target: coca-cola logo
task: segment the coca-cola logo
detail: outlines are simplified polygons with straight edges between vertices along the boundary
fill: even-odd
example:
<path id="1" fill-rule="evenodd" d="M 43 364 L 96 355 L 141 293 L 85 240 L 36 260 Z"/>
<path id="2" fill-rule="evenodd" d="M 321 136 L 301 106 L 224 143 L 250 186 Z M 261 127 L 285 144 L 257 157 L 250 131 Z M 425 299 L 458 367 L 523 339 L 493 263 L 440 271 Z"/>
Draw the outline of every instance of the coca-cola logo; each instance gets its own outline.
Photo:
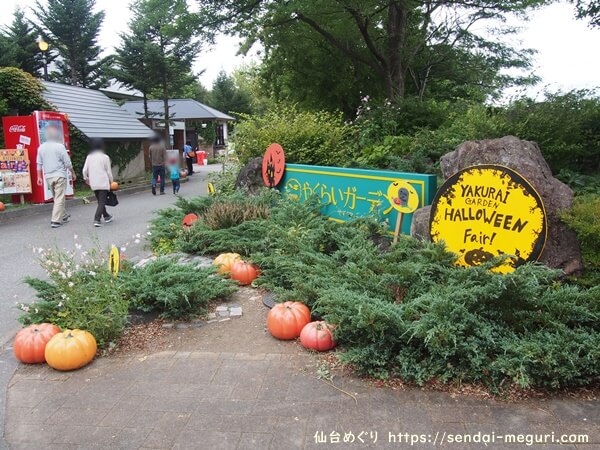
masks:
<path id="1" fill-rule="evenodd" d="M 14 133 L 24 133 L 26 130 L 26 126 L 24 125 L 13 125 L 9 127 L 9 132 Z"/>

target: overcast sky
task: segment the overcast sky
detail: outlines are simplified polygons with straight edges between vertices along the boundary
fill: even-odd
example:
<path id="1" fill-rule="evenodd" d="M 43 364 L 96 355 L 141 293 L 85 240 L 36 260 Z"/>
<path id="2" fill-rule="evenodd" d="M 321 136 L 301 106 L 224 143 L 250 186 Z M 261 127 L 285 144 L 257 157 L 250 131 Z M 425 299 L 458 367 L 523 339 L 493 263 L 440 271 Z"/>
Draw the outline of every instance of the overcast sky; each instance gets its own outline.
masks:
<path id="1" fill-rule="evenodd" d="M 546 7 L 531 14 L 531 21 L 521 24 L 523 28 L 516 40 L 525 47 L 537 49 L 538 53 L 535 58 L 535 72 L 543 80 L 533 91 L 539 91 L 546 86 L 552 91 L 579 88 L 591 88 L 600 86 L 600 58 L 593 56 L 600 47 L 600 29 L 591 30 L 585 21 L 575 20 L 573 7 L 563 2 Z M 245 58 L 237 54 L 239 39 L 224 36 L 219 38 L 215 46 L 202 52 L 196 62 L 194 67 L 196 72 L 205 71 L 201 78 L 203 84 L 209 88 L 221 69 L 230 72 L 237 67 L 257 59 L 256 52 L 251 56 Z M 132 0 L 96 0 L 97 8 L 106 10 L 106 17 L 100 39 L 101 45 L 106 49 L 110 49 L 119 44 L 119 32 L 126 31 L 130 13 L 128 7 Z M 0 13 L 0 24 L 8 24 L 12 17 L 12 12 L 17 5 L 27 8 L 35 6 L 35 0 L 0 0 L 2 7 Z M 191 6 L 196 2 L 189 0 Z"/>

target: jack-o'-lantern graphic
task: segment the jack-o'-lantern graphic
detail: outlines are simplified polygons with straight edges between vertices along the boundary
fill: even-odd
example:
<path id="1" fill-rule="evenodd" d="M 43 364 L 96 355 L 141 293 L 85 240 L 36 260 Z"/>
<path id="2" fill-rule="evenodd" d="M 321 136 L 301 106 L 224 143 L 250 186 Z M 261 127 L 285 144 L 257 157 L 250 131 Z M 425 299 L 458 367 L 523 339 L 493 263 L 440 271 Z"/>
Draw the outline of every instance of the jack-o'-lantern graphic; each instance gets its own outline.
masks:
<path id="1" fill-rule="evenodd" d="M 392 208 L 403 214 L 409 214 L 415 211 L 419 205 L 419 198 L 415 188 L 405 181 L 401 180 L 398 180 L 391 183 L 388 188 L 387 194 L 387 198 Z"/>
<path id="2" fill-rule="evenodd" d="M 465 253 L 464 258 L 465 262 L 470 266 L 477 266 L 489 261 L 493 259 L 494 255 L 480 248 L 481 249 L 476 249 L 470 250 Z"/>
<path id="3" fill-rule="evenodd" d="M 276 187 L 282 180 L 285 170 L 285 154 L 283 148 L 278 143 L 272 143 L 267 149 L 264 155 L 262 163 L 262 177 L 266 186 L 272 188 Z"/>

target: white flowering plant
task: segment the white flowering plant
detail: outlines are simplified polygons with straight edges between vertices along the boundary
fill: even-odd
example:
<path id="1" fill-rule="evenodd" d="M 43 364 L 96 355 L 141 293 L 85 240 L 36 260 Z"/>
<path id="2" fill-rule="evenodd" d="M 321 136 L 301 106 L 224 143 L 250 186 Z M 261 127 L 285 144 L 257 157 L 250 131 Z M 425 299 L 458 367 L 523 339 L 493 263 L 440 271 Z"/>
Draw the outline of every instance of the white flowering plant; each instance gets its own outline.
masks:
<path id="1" fill-rule="evenodd" d="M 35 289 L 37 300 L 31 304 L 17 303 L 17 307 L 24 311 L 19 320 L 24 325 L 46 322 L 55 324 L 61 328 L 79 328 L 88 330 L 95 336 L 100 345 L 105 345 L 117 338 L 127 323 L 128 305 L 121 286 L 121 280 L 113 275 L 108 266 L 108 255 L 98 248 L 88 251 L 80 251 L 82 246 L 75 242 L 75 250 L 45 249 L 39 248 L 33 250 L 39 257 L 39 262 L 47 274 L 47 279 L 26 277 L 24 282 Z"/>

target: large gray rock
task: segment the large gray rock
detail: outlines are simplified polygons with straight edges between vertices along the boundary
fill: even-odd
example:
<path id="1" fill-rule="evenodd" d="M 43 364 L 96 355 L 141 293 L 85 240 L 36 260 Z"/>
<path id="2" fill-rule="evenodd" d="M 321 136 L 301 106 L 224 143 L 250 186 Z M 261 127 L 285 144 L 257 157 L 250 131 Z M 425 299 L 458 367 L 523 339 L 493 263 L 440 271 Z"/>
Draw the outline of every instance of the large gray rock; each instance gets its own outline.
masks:
<path id="1" fill-rule="evenodd" d="M 265 186 L 262 176 L 262 157 L 257 157 L 250 160 L 240 171 L 236 180 L 235 188 L 245 190 L 250 193 L 253 194 Z"/>
<path id="2" fill-rule="evenodd" d="M 430 222 L 431 206 L 426 206 L 416 210 L 413 214 L 411 225 L 411 236 L 423 240 L 430 241 Z"/>
<path id="3" fill-rule="evenodd" d="M 578 273 L 582 268 L 580 249 L 576 234 L 560 220 L 560 212 L 570 208 L 573 202 L 573 192 L 569 187 L 552 176 L 551 170 L 541 153 L 539 146 L 535 142 L 523 141 L 511 135 L 500 139 L 464 142 L 456 150 L 443 156 L 440 161 L 443 178 L 447 179 L 455 173 L 470 166 L 484 164 L 497 164 L 513 169 L 527 179 L 540 195 L 544 203 L 548 225 L 548 236 L 546 245 L 540 261 L 550 267 L 563 269 L 566 274 Z M 410 234 L 429 238 L 429 218 L 430 206 L 415 212 Z"/>

